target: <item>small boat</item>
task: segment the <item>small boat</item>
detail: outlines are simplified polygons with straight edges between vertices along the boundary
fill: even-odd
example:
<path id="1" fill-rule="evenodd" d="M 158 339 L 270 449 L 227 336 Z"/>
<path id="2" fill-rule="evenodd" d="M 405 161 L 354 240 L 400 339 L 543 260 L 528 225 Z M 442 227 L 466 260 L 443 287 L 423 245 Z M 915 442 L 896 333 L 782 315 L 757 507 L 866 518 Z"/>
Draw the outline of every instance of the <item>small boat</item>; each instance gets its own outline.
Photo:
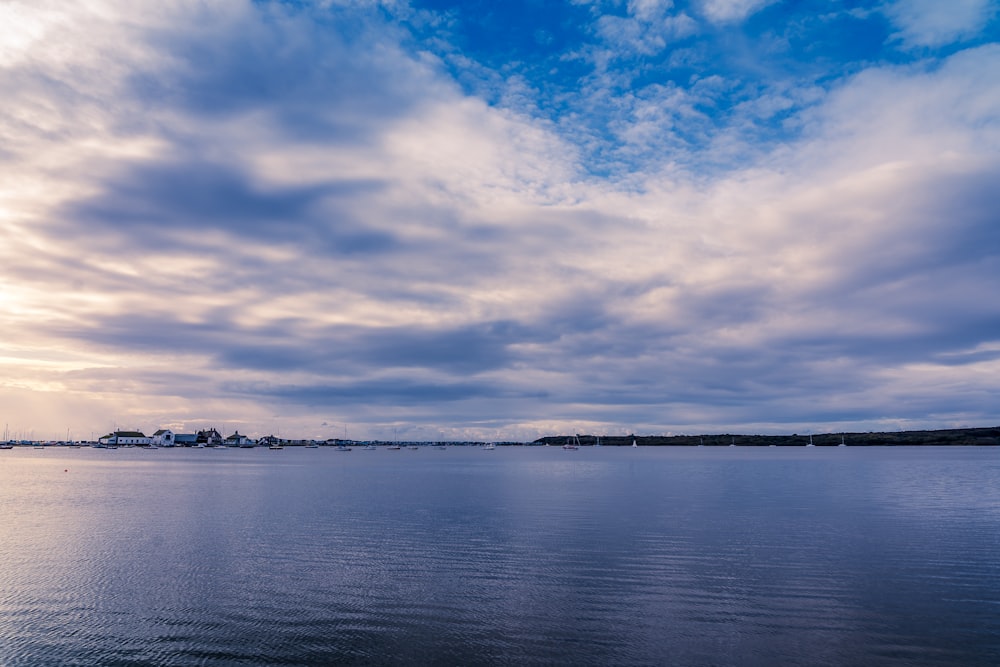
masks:
<path id="1" fill-rule="evenodd" d="M 578 436 L 574 436 L 572 440 L 567 438 L 567 442 L 562 446 L 562 449 L 567 450 L 577 450 L 579 447 L 579 440 Z"/>
<path id="2" fill-rule="evenodd" d="M 338 445 L 335 449 L 335 451 L 350 451 L 353 449 L 340 444 L 342 445 Z"/>
<path id="3" fill-rule="evenodd" d="M 373 444 L 369 444 L 364 447 L 363 446 L 363 450 L 370 451 L 374 451 L 378 448 Z"/>
<path id="4" fill-rule="evenodd" d="M 494 443 L 490 442 L 485 444 L 484 447 L 485 450 L 494 450 L 496 449 L 496 445 Z"/>
<path id="5" fill-rule="evenodd" d="M 312 443 L 305 445 L 304 448 L 319 448 L 319 445 L 315 443 Z"/>
<path id="6" fill-rule="evenodd" d="M 401 447 L 398 445 L 390 445 L 385 448 L 388 450 L 401 450 Z"/>
<path id="7" fill-rule="evenodd" d="M 282 450 L 284 449 L 283 445 L 279 444 L 272 444 L 267 448 L 270 450 Z"/>
<path id="8" fill-rule="evenodd" d="M 418 450 L 419 448 L 419 446 L 415 445 L 412 445 L 408 446 L 409 451 L 410 450 Z"/>
<path id="9" fill-rule="evenodd" d="M 9 450 L 13 449 L 13 445 L 8 443 L 2 443 L 4 444 L 0 444 L 0 450 Z"/>

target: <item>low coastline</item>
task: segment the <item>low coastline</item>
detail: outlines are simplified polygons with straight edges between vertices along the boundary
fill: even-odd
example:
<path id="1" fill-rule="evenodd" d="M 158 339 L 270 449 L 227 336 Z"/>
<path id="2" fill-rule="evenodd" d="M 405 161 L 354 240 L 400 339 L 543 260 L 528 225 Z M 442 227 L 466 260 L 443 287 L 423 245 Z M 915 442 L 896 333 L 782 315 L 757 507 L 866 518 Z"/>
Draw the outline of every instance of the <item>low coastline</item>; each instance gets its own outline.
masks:
<path id="1" fill-rule="evenodd" d="M 815 446 L 884 446 L 1000 446 L 1000 427 L 983 427 L 940 430 L 926 430 L 883 432 L 847 432 L 781 435 L 715 434 L 660 436 L 647 436 L 633 435 L 617 436 L 577 435 L 580 446 L 592 446 L 598 443 L 602 446 L 621 446 L 630 447 L 634 442 L 640 446 L 807 446 L 811 443 Z M 531 443 L 552 446 L 562 446 L 571 436 L 545 436 Z"/>
<path id="2" fill-rule="evenodd" d="M 473 441 L 417 441 L 404 443 L 392 441 L 359 441 L 340 439 L 321 441 L 302 439 L 279 439 L 272 437 L 237 446 L 219 444 L 213 448 L 267 447 L 271 444 L 292 447 L 332 447 L 340 449 L 356 446 L 363 447 L 424 446 L 441 448 L 456 446 L 480 447 L 489 444 L 500 446 L 561 446 L 571 440 L 582 447 L 596 446 L 623 447 L 639 446 L 646 447 L 747 446 L 766 447 L 770 446 L 795 447 L 812 445 L 819 447 L 852 446 L 1000 446 L 1000 426 L 989 427 L 885 432 L 847 432 L 777 435 L 741 434 L 710 434 L 659 436 L 651 435 L 594 435 L 586 434 L 545 436 L 530 442 L 500 441 L 492 443 Z M 82 441 L 63 441 L 10 440 L 0 442 L 0 448 L 104 446 L 96 442 Z M 177 448 L 196 446 L 176 444 Z M 148 445 L 142 448 L 160 448 Z M 124 447 L 136 446 L 123 443 Z"/>

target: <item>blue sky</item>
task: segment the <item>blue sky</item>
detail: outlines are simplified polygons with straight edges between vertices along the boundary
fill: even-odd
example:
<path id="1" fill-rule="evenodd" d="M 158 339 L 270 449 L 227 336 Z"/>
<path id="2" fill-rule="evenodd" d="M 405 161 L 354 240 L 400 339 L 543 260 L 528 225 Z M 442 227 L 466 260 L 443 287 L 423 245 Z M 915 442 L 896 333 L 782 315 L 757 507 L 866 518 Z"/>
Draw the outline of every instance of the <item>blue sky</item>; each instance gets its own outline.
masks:
<path id="1" fill-rule="evenodd" d="M 203 2 L 13 2 L 0 3 L 0 306 L 0 417 L 10 431 L 42 438 L 87 437 L 118 427 L 188 431 L 203 427 L 315 437 L 524 440 L 555 433 L 791 433 L 994 425 L 1000 422 L 1000 149 L 1000 6 L 991 0 L 846 2 L 814 0 L 449 1 Z"/>

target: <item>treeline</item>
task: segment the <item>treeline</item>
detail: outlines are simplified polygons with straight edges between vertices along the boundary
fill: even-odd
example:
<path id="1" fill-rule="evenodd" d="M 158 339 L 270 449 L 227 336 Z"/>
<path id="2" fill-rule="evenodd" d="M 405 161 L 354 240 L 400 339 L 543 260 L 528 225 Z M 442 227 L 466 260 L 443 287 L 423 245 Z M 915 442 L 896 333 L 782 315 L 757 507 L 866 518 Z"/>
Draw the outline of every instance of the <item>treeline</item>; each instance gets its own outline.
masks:
<path id="1" fill-rule="evenodd" d="M 849 446 L 971 446 L 1000 445 L 1000 427 L 960 429 L 854 433 L 850 432 L 817 434 L 811 435 L 812 443 L 816 446 L 837 446 L 843 443 Z M 538 439 L 532 444 L 560 446 L 569 441 L 579 441 L 580 446 L 591 446 L 597 444 L 604 446 L 631 446 L 633 442 L 641 446 L 728 446 L 733 444 L 739 446 L 804 446 L 810 443 L 810 435 L 752 435 L 728 434 L 653 436 L 628 435 L 624 436 L 593 435 L 561 436 L 546 436 Z"/>

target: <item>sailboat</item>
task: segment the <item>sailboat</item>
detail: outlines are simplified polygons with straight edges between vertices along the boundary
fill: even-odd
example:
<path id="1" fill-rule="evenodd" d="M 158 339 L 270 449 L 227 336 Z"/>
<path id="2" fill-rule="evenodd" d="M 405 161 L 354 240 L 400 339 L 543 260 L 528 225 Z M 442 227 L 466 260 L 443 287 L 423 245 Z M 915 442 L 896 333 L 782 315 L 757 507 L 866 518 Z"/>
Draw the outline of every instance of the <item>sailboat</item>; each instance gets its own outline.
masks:
<path id="1" fill-rule="evenodd" d="M 637 443 L 635 439 L 633 439 L 633 442 L 631 446 L 634 448 L 636 448 L 638 447 Z"/>
<path id="2" fill-rule="evenodd" d="M 845 442 L 844 437 L 842 434 L 841 443 L 837 446 L 840 447 L 846 447 L 846 443 Z"/>
<path id="3" fill-rule="evenodd" d="M 575 435 L 572 440 L 568 438 L 566 443 L 561 447 L 565 450 L 577 450 L 579 447 L 579 438 Z"/>
<path id="4" fill-rule="evenodd" d="M 812 447 L 814 446 L 813 442 L 813 438 L 811 434 L 809 438 L 809 444 L 808 442 L 807 447 Z"/>

